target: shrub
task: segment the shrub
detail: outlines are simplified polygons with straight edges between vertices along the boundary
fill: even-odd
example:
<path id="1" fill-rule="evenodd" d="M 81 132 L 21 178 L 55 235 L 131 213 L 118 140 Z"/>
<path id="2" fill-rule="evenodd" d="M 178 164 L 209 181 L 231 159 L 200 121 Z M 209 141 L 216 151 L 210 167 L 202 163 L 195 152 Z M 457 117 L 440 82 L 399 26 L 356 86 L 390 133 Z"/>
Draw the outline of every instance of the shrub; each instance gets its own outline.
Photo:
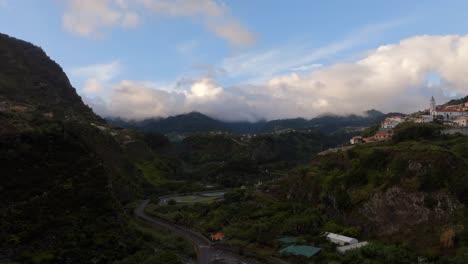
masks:
<path id="1" fill-rule="evenodd" d="M 403 123 L 397 126 L 394 130 L 394 140 L 398 142 L 408 140 L 433 139 L 440 136 L 440 132 L 443 127 L 442 125 L 428 123 L 426 124 L 418 124 L 407 122 L 409 123 Z"/>

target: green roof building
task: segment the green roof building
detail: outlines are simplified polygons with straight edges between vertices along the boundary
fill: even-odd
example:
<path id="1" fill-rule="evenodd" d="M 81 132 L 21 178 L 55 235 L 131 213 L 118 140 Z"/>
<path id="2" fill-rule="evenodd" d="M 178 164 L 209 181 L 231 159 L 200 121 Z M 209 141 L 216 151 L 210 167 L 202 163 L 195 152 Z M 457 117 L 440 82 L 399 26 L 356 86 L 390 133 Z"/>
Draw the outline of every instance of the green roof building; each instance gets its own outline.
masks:
<path id="1" fill-rule="evenodd" d="M 280 250 L 279 253 L 282 254 L 287 254 L 299 256 L 303 256 L 308 258 L 313 256 L 320 252 L 321 249 L 315 247 L 303 245 L 291 245 L 287 247 Z"/>

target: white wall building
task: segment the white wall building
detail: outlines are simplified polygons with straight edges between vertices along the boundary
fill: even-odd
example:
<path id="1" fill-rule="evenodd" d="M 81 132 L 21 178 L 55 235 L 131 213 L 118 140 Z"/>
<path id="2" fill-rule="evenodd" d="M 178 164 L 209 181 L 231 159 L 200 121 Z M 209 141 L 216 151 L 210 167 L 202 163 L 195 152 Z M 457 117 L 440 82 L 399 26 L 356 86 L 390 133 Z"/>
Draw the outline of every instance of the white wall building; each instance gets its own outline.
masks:
<path id="1" fill-rule="evenodd" d="M 414 119 L 414 122 L 417 123 L 429 123 L 433 122 L 434 118 L 432 115 L 422 115 Z"/>
<path id="2" fill-rule="evenodd" d="M 358 249 L 365 246 L 369 244 L 368 242 L 364 241 L 365 242 L 361 242 L 349 245 L 338 247 L 336 249 L 338 253 L 344 254 L 349 251 L 352 250 Z"/>
<path id="3" fill-rule="evenodd" d="M 459 117 L 468 115 L 468 112 L 464 111 L 455 110 L 455 109 L 446 108 L 444 109 L 437 109 L 435 112 L 435 116 L 441 118 L 446 121 L 453 120 L 457 119 Z"/>
<path id="4" fill-rule="evenodd" d="M 328 233 L 325 233 L 327 239 L 331 242 L 342 246 L 346 245 L 350 245 L 355 244 L 359 242 L 357 239 L 341 235 L 327 232 Z"/>
<path id="5" fill-rule="evenodd" d="M 439 118 L 444 120 L 445 121 L 452 121 L 462 116 L 468 116 L 468 105 L 467 103 L 459 105 L 455 105 L 441 106 L 437 107 L 435 104 L 435 100 L 432 96 L 430 106 L 430 114 L 435 118 Z"/>
<path id="6" fill-rule="evenodd" d="M 351 144 L 354 145 L 364 143 L 363 138 L 360 136 L 357 136 L 353 137 L 350 141 Z"/>
<path id="7" fill-rule="evenodd" d="M 392 117 L 388 117 L 382 122 L 381 127 L 384 128 L 392 129 L 396 127 L 398 125 L 406 121 L 404 116 L 394 116 Z"/>
<path id="8" fill-rule="evenodd" d="M 468 127 L 468 116 L 463 116 L 459 117 L 452 121 L 458 126 L 463 127 Z"/>

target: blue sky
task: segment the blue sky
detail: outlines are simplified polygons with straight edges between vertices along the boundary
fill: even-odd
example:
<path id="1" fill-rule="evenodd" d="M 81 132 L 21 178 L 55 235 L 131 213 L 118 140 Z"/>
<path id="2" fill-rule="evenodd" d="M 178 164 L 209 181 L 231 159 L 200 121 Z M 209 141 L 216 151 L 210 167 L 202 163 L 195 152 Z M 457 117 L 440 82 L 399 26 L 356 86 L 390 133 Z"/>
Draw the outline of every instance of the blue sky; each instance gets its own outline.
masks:
<path id="1" fill-rule="evenodd" d="M 463 0 L 435 1 L 383 1 L 357 0 L 353 1 L 265 0 L 80 0 L 0 0 L 0 32 L 26 40 L 40 46 L 65 69 L 77 91 L 102 115 L 120 115 L 130 118 L 141 118 L 158 115 L 162 116 L 197 110 L 225 119 L 285 118 L 299 115 L 309 117 L 326 112 L 333 112 L 336 107 L 329 106 L 346 99 L 330 93 L 322 94 L 316 89 L 309 89 L 308 85 L 323 83 L 334 89 L 338 85 L 316 79 L 340 64 L 355 64 L 382 46 L 425 35 L 436 37 L 453 36 L 463 37 L 468 32 L 468 2 Z M 337 113 L 354 112 L 377 106 L 389 111 L 393 107 L 408 111 L 422 107 L 425 102 L 414 104 L 429 94 L 434 94 L 443 100 L 449 95 L 463 95 L 464 79 L 428 63 L 418 61 L 416 78 L 429 73 L 432 79 L 442 71 L 444 80 L 434 88 L 433 81 L 429 84 L 403 76 L 405 89 L 413 88 L 411 101 L 398 103 L 398 95 L 392 95 L 392 104 L 349 106 L 339 109 Z M 385 89 L 388 83 L 376 82 L 373 89 Z M 134 105 L 126 105 L 122 96 L 135 99 Z M 300 97 L 305 94 L 317 98 L 313 101 L 305 101 Z M 151 111 L 132 112 L 135 107 L 151 108 Z M 140 106 L 138 96 L 152 97 Z M 370 73 L 357 80 L 342 82 L 350 84 L 363 81 Z M 268 109 L 267 104 L 277 104 L 280 109 Z M 347 91 L 357 89 L 351 85 L 340 88 Z M 448 54 L 456 59 L 461 50 Z M 362 92 L 378 96 L 378 92 L 372 90 Z M 382 96 L 389 96 L 388 92 L 378 90 Z M 427 40 L 428 44 L 434 45 L 435 41 Z M 400 91 L 398 87 L 392 87 L 392 91 Z M 425 85 L 433 90 L 423 90 Z M 226 101 L 234 104 L 226 107 Z"/>

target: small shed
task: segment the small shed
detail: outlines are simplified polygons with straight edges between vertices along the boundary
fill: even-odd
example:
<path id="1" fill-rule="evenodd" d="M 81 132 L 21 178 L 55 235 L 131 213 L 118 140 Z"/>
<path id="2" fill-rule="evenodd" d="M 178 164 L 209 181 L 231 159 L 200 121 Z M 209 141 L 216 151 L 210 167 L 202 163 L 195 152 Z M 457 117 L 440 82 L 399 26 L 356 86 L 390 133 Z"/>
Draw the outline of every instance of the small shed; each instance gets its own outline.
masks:
<path id="1" fill-rule="evenodd" d="M 346 245 L 350 245 L 355 244 L 359 242 L 357 239 L 341 235 L 333 233 L 325 233 L 327 239 L 331 242 L 342 246 Z"/>
<path id="2" fill-rule="evenodd" d="M 298 256 L 302 256 L 308 258 L 313 256 L 320 252 L 321 249 L 319 248 L 314 247 L 305 245 L 291 245 L 287 247 L 280 250 L 279 253 L 282 254 L 289 255 L 287 254 Z"/>
<path id="3" fill-rule="evenodd" d="M 349 245 L 338 247 L 336 249 L 338 253 L 344 254 L 348 251 L 358 249 L 367 245 L 368 245 L 368 242 L 364 241 L 365 242 L 361 242 Z"/>

